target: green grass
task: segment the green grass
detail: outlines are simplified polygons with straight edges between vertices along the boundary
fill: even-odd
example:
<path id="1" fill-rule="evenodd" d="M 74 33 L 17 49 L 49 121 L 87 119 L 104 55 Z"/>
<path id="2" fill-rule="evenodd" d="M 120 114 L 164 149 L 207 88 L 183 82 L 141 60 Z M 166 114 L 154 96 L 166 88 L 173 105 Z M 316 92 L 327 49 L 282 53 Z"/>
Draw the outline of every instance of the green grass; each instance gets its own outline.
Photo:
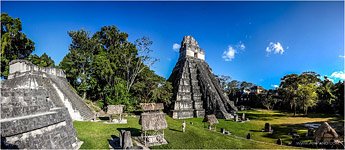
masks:
<path id="1" fill-rule="evenodd" d="M 303 125 L 308 122 L 320 122 L 332 120 L 336 119 L 330 116 L 320 117 L 310 117 L 306 116 L 294 117 L 290 114 L 282 113 L 277 111 L 257 110 L 251 110 L 249 111 L 241 111 L 246 113 L 246 117 L 250 118 L 251 121 L 242 123 L 220 119 L 217 127 L 217 131 L 210 131 L 206 129 L 202 118 L 196 118 L 186 119 L 187 125 L 186 133 L 181 132 L 182 120 L 175 120 L 168 116 L 166 118 L 168 123 L 168 127 L 165 131 L 165 138 L 170 144 L 152 147 L 153 148 L 189 149 L 198 149 L 202 148 L 213 149 L 260 148 L 272 149 L 289 148 L 295 148 L 297 147 L 285 146 L 280 146 L 275 144 L 277 138 L 283 139 L 283 143 L 287 144 L 291 142 L 291 136 L 286 135 L 293 127 L 299 134 L 303 134 L 307 132 L 307 130 Z M 75 121 L 73 126 L 77 129 L 78 138 L 84 142 L 81 148 L 84 149 L 108 149 L 108 139 L 110 139 L 112 135 L 118 136 L 119 130 L 124 129 L 131 130 L 132 135 L 140 135 L 140 125 L 138 124 L 139 118 L 132 117 L 128 117 L 128 124 L 105 124 L 101 122 L 83 122 Z M 266 122 L 270 123 L 274 130 L 274 134 L 260 132 Z M 223 135 L 219 133 L 221 127 L 232 132 L 232 135 Z M 253 140 L 244 139 L 248 133 L 251 133 L 251 137 Z M 342 119 L 341 124 L 345 123 Z M 193 125 L 189 124 L 193 121 Z"/>
<path id="2" fill-rule="evenodd" d="M 84 142 L 82 146 L 81 145 L 81 149 L 108 149 L 108 139 L 110 139 L 112 135 L 118 136 L 119 134 L 119 130 L 124 129 L 128 129 L 126 130 L 132 129 L 132 134 L 136 132 L 139 132 L 140 126 L 138 123 L 138 118 L 130 117 L 126 119 L 128 119 L 128 123 L 126 124 L 106 124 L 102 122 L 89 122 L 75 121 L 73 122 L 74 126 L 77 131 L 77 135 L 79 139 L 80 140 Z"/>

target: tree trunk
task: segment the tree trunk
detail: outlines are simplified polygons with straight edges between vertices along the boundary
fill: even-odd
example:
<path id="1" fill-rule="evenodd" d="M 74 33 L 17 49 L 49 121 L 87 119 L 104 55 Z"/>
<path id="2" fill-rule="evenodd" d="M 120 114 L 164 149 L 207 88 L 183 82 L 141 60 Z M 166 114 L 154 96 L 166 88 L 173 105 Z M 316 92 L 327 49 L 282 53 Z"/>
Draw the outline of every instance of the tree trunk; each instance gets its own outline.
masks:
<path id="1" fill-rule="evenodd" d="M 294 106 L 294 115 L 292 116 L 296 116 L 296 103 Z"/>

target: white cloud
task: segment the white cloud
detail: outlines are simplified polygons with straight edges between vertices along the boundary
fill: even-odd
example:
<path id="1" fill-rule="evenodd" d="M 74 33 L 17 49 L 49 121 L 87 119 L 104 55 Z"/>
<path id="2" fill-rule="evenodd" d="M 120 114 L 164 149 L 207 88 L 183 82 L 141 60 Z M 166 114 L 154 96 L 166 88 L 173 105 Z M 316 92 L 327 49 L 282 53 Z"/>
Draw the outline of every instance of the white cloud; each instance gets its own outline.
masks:
<path id="1" fill-rule="evenodd" d="M 272 52 L 274 52 L 274 54 L 282 54 L 284 53 L 284 49 L 281 43 L 279 42 L 275 42 L 277 43 L 270 42 L 268 46 L 266 47 L 266 51 L 268 54 Z"/>
<path id="2" fill-rule="evenodd" d="M 278 88 L 280 86 L 278 85 L 270 85 L 274 88 Z"/>
<path id="3" fill-rule="evenodd" d="M 247 47 L 242 43 L 240 43 L 238 46 L 240 50 L 243 50 Z"/>
<path id="4" fill-rule="evenodd" d="M 237 50 L 241 50 L 244 51 L 246 47 L 244 44 L 244 42 L 243 44 L 240 40 L 240 42 L 237 43 L 239 44 L 233 45 L 235 46 L 229 45 L 227 50 L 223 52 L 222 58 L 226 61 L 230 61 L 235 58 L 235 54 L 240 52 Z"/>
<path id="5" fill-rule="evenodd" d="M 342 71 L 338 71 L 340 72 L 333 72 L 331 75 L 332 78 L 336 78 L 340 79 L 345 80 L 345 73 Z"/>
<path id="6" fill-rule="evenodd" d="M 174 43 L 172 47 L 173 50 L 177 52 L 179 52 L 179 50 L 181 46 L 179 44 L 175 43 Z"/>
<path id="7" fill-rule="evenodd" d="M 236 51 L 232 46 L 228 46 L 228 50 L 223 52 L 223 54 L 222 58 L 226 61 L 230 61 L 235 58 L 235 55 Z"/>
<path id="8" fill-rule="evenodd" d="M 330 78 L 327 78 L 328 80 L 334 83 L 334 80 Z"/>
<path id="9" fill-rule="evenodd" d="M 344 55 L 340 55 L 337 57 L 344 58 L 345 58 L 345 56 Z"/>

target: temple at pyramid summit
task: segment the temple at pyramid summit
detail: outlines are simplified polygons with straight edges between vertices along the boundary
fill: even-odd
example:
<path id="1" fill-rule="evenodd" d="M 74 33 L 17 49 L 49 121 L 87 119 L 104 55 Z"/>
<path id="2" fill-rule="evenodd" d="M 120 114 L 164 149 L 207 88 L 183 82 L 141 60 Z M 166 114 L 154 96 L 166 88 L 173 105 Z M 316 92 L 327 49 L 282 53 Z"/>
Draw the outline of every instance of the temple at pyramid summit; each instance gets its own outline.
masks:
<path id="1" fill-rule="evenodd" d="M 205 51 L 199 47 L 198 42 L 191 36 L 184 36 L 179 53 L 179 58 L 168 80 L 172 82 L 173 88 L 173 92 L 172 103 L 170 107 L 172 117 L 175 119 L 181 119 L 197 117 L 203 117 L 206 115 L 215 114 L 219 118 L 230 119 L 234 117 L 234 113 L 238 110 L 235 106 L 233 101 L 230 101 L 228 97 L 224 92 L 219 83 L 208 64 L 205 61 Z"/>

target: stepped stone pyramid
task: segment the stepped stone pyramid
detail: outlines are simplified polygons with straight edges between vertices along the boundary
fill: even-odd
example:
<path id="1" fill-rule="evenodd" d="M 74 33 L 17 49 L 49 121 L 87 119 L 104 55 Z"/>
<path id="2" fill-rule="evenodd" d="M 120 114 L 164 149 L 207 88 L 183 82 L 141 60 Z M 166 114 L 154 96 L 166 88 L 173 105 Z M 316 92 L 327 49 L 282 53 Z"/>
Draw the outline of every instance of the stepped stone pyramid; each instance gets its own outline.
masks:
<path id="1" fill-rule="evenodd" d="M 0 120 L 1 132 L 1 148 L 8 149 L 78 149 L 82 143 L 77 138 L 76 132 L 73 127 L 72 120 L 87 120 L 93 118 L 93 113 L 80 98 L 71 89 L 65 78 L 63 71 L 55 68 L 41 68 L 36 66 L 25 60 L 16 60 L 10 62 L 10 74 L 8 80 L 2 81 L 1 88 L 1 112 Z"/>
<path id="2" fill-rule="evenodd" d="M 87 106 L 83 100 L 74 90 L 68 82 L 64 73 L 61 69 L 58 69 L 50 67 L 39 67 L 26 60 L 14 60 L 10 62 L 9 75 L 7 80 L 3 81 L 2 85 L 2 89 L 12 89 L 33 88 L 37 88 L 41 87 L 47 91 L 49 96 L 49 103 L 54 107 L 66 107 L 70 116 L 74 120 L 89 120 L 94 119 L 95 116 L 92 110 Z"/>
<path id="3" fill-rule="evenodd" d="M 237 110 L 232 100 L 231 102 L 220 86 L 219 80 L 217 80 L 208 64 L 205 61 L 205 52 L 199 46 L 196 40 L 191 36 L 185 36 L 181 44 L 179 59 L 174 68 L 173 71 L 168 80 L 172 82 L 173 88 L 172 106 L 170 107 L 172 116 L 175 119 L 180 119 L 198 117 L 204 117 L 205 115 L 214 114 L 219 118 L 231 119 Z"/>

